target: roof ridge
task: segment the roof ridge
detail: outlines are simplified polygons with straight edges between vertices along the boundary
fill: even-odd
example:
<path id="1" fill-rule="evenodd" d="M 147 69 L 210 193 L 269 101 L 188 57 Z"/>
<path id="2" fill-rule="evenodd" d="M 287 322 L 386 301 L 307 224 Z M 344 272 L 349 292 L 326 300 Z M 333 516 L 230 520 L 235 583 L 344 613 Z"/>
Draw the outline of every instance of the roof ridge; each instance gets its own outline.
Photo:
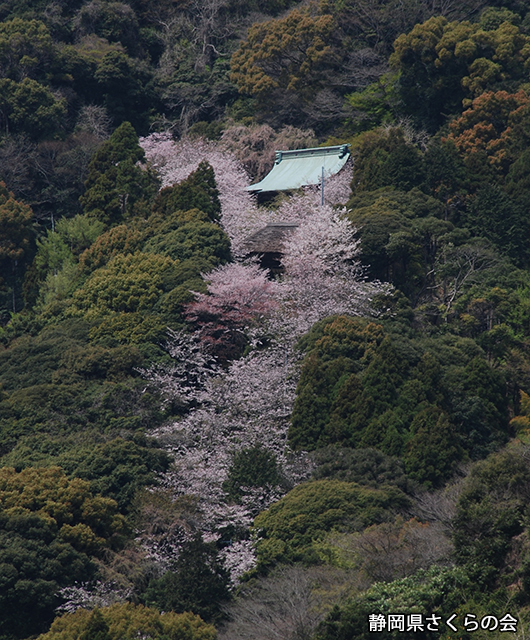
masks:
<path id="1" fill-rule="evenodd" d="M 339 145 L 336 145 L 324 147 L 316 147 L 303 149 L 289 150 L 275 150 L 275 164 L 279 164 L 282 160 L 303 157 L 315 157 L 329 155 L 338 155 L 340 159 L 350 152 L 351 144 L 343 144 Z"/>

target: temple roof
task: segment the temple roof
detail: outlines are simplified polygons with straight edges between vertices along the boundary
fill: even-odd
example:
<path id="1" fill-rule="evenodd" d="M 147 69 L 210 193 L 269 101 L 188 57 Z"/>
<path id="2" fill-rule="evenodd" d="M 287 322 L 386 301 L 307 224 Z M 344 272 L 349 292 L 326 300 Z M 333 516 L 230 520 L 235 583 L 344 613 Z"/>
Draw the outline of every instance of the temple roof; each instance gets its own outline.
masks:
<path id="1" fill-rule="evenodd" d="M 244 245 L 247 253 L 282 253 L 283 244 L 289 234 L 293 232 L 299 225 L 296 223 L 272 223 L 267 225 L 246 239 Z"/>
<path id="2" fill-rule="evenodd" d="M 350 156 L 349 144 L 335 146 L 304 149 L 289 151 L 276 151 L 276 158 L 275 163 L 269 174 L 259 182 L 246 188 L 248 191 L 259 192 L 292 190 L 305 186 L 320 185 L 323 167 L 325 179 L 340 171 Z"/>

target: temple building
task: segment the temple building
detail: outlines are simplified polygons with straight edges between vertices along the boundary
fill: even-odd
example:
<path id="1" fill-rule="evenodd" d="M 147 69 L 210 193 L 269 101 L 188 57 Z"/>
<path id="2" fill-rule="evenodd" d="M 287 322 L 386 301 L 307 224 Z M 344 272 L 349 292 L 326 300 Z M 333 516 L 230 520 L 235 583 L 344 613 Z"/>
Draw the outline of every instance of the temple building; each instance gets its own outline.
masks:
<path id="1" fill-rule="evenodd" d="M 265 193 L 269 197 L 276 192 L 293 190 L 309 186 L 321 186 L 323 181 L 336 174 L 344 167 L 350 156 L 349 144 L 305 149 L 289 151 L 276 151 L 276 159 L 273 168 L 261 181 L 246 189 L 259 195 Z M 281 258 L 283 251 L 283 243 L 297 228 L 299 224 L 286 222 L 277 222 L 268 224 L 245 240 L 246 255 L 250 256 L 259 257 L 261 267 L 268 270 L 273 278 L 282 272 Z"/>
<path id="2" fill-rule="evenodd" d="M 322 174 L 326 180 L 340 171 L 349 159 L 350 151 L 348 144 L 333 146 L 304 149 L 289 151 L 276 151 L 275 164 L 269 173 L 259 182 L 249 186 L 247 190 L 256 193 L 272 192 L 294 190 L 302 187 L 320 185 L 322 181 Z"/>

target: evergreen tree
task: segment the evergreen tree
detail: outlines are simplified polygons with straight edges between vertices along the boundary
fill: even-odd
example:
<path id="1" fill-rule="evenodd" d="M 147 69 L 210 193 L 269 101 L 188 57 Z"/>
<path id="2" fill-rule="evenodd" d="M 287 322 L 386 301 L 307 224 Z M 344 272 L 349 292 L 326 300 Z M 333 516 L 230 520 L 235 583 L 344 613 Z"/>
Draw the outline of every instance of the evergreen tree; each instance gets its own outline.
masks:
<path id="1" fill-rule="evenodd" d="M 408 191 L 422 183 L 425 175 L 423 159 L 419 151 L 405 139 L 403 130 L 397 126 L 389 129 L 381 129 L 368 132 L 362 136 L 355 162 L 354 180 L 352 186 L 356 192 L 365 191 L 372 191 L 382 187 L 389 186 L 401 191 Z"/>
<path id="2" fill-rule="evenodd" d="M 193 209 L 198 209 L 207 214 L 210 220 L 216 222 L 220 220 L 221 206 L 213 168 L 208 162 L 202 161 L 194 172 L 185 180 L 173 186 L 163 189 L 156 198 L 153 210 L 155 214 L 160 214 L 166 217 L 177 211 L 187 211 Z"/>
<path id="3" fill-rule="evenodd" d="M 268 485 L 277 485 L 281 480 L 276 458 L 273 453 L 258 445 L 254 447 L 241 450 L 235 454 L 229 472 L 227 480 L 223 484 L 223 488 L 229 498 L 237 502 L 240 501 L 245 492 L 245 487 L 264 487 Z"/>
<path id="4" fill-rule="evenodd" d="M 376 353 L 363 375 L 362 379 L 363 387 L 367 395 L 373 399 L 376 414 L 380 414 L 391 407 L 397 402 L 397 390 L 402 379 L 403 370 L 396 351 L 392 344 L 391 340 L 387 337 L 382 342 L 377 349 Z"/>
<path id="5" fill-rule="evenodd" d="M 84 194 L 80 199 L 85 214 L 100 220 L 110 227 L 134 215 L 142 212 L 145 216 L 148 212 L 147 202 L 153 197 L 158 183 L 151 171 L 138 165 L 144 162 L 145 157 L 143 150 L 138 143 L 138 137 L 131 124 L 125 121 L 96 152 L 90 163 Z"/>
<path id="6" fill-rule="evenodd" d="M 530 233 L 527 211 L 527 195 L 523 198 L 519 198 L 519 202 L 509 197 L 499 186 L 486 184 L 478 193 L 470 208 L 465 221 L 469 229 L 477 235 L 483 236 L 492 242 L 501 253 L 510 257 L 518 266 L 527 267 L 530 263 L 530 253 L 527 240 Z M 517 169 L 521 167 L 522 163 L 518 163 Z"/>
<path id="7" fill-rule="evenodd" d="M 405 468 L 408 474 L 412 479 L 417 480 L 429 488 L 439 486 L 450 477 L 456 463 L 464 457 L 463 449 L 459 444 L 457 434 L 447 415 L 438 408 L 431 406 L 417 414 L 412 423 L 411 430 L 414 434 L 408 444 L 404 458 Z"/>
<path id="8" fill-rule="evenodd" d="M 79 636 L 79 640 L 110 640 L 109 630 L 109 626 L 98 608 L 95 608 L 92 612 L 81 635 Z"/>
<path id="9" fill-rule="evenodd" d="M 230 599 L 228 587 L 229 580 L 227 572 L 219 561 L 217 551 L 213 545 L 204 542 L 199 534 L 184 545 L 172 571 L 167 572 L 162 578 L 152 581 L 144 595 L 145 602 L 162 610 L 180 613 L 190 611 L 198 615 L 207 622 L 220 620 L 224 617 L 221 609 L 222 603 Z"/>
<path id="10" fill-rule="evenodd" d="M 0 317 L 9 310 L 14 312 L 18 310 L 17 299 L 20 294 L 20 283 L 22 272 L 22 266 L 27 262 L 32 252 L 34 236 L 32 227 L 33 213 L 30 207 L 14 198 L 13 194 L 7 190 L 4 183 L 0 181 Z"/>

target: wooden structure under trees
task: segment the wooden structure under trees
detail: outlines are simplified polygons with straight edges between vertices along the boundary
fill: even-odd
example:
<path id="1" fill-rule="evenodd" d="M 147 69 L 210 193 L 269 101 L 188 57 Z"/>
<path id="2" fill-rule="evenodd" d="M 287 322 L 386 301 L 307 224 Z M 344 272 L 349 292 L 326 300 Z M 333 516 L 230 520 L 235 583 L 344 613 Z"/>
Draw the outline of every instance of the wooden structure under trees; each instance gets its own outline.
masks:
<path id="1" fill-rule="evenodd" d="M 336 175 L 343 168 L 350 156 L 350 145 L 345 144 L 333 146 L 303 149 L 288 151 L 276 151 L 276 158 L 274 166 L 268 174 L 259 182 L 245 189 L 258 194 L 292 190 L 307 186 L 314 186 L 321 185 L 323 179 Z M 268 224 L 245 240 L 245 245 L 247 256 L 259 256 L 261 268 L 268 269 L 273 276 L 282 271 L 281 259 L 283 252 L 283 245 L 288 236 L 299 226 L 295 223 L 280 222 Z"/>
<path id="2" fill-rule="evenodd" d="M 281 258 L 283 251 L 283 245 L 285 241 L 299 225 L 296 223 L 280 223 L 268 224 L 248 238 L 245 243 L 245 247 L 247 255 L 252 256 L 258 256 L 260 259 L 260 267 L 269 270 L 272 276 L 282 272 Z"/>

